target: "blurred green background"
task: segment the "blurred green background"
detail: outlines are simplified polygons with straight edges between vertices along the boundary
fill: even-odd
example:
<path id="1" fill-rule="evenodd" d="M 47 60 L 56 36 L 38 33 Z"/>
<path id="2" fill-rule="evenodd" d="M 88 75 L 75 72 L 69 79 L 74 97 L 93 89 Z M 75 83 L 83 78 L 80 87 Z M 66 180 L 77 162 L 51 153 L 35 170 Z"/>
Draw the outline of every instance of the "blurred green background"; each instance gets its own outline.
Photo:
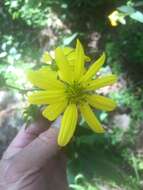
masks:
<path id="1" fill-rule="evenodd" d="M 143 87 L 143 0 L 124 0 L 120 1 L 116 0 L 48 0 L 4 0 L 0 2 L 0 156 L 16 133 L 24 123 L 33 121 L 31 120 L 37 116 L 37 108 L 33 106 L 28 107 L 26 99 L 26 95 L 29 85 L 26 79 L 25 73 L 27 69 L 41 66 L 41 56 L 45 50 L 50 51 L 58 45 L 69 46 L 75 46 L 74 42 L 77 37 L 81 40 L 88 54 L 92 59 L 96 59 L 104 50 L 107 55 L 107 60 L 100 74 L 113 73 L 117 74 L 119 80 L 115 85 L 101 89 L 100 93 L 107 94 L 118 102 L 118 108 L 112 113 L 98 112 L 98 116 L 107 130 L 107 134 L 101 135 L 94 134 L 87 128 L 85 122 L 81 121 L 76 132 L 75 137 L 70 144 L 66 147 L 68 158 L 68 175 L 70 188 L 74 190 L 143 190 Z"/>

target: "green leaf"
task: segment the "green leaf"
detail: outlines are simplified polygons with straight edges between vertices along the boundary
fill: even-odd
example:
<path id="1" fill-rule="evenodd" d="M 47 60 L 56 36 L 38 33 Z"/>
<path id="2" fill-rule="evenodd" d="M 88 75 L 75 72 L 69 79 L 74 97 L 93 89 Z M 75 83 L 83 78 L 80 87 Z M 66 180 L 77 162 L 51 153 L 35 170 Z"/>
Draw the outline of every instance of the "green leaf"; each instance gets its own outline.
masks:
<path id="1" fill-rule="evenodd" d="M 143 170 L 143 161 L 141 162 L 140 162 L 138 166 L 139 170 Z"/>
<path id="2" fill-rule="evenodd" d="M 106 112 L 101 112 L 100 116 L 100 120 L 103 121 L 105 121 L 107 119 L 108 115 Z"/>
<path id="3" fill-rule="evenodd" d="M 143 23 L 143 13 L 139 12 L 141 11 L 137 11 L 129 16 L 131 17 L 131 18 L 139 22 Z"/>
<path id="4" fill-rule="evenodd" d="M 124 5 L 119 7 L 116 9 L 124 13 L 129 14 L 129 15 L 134 13 L 136 11 L 133 7 Z"/>
<path id="5" fill-rule="evenodd" d="M 85 190 L 85 188 L 80 185 L 74 184 L 70 184 L 70 188 L 72 188 L 74 190 Z"/>
<path id="6" fill-rule="evenodd" d="M 13 0 L 12 2 L 11 0 L 11 8 L 17 8 L 18 6 L 18 1 L 17 0 Z"/>
<path id="7" fill-rule="evenodd" d="M 69 37 L 63 39 L 63 43 L 66 47 L 68 45 L 76 38 L 77 34 L 78 33 L 75 33 Z"/>

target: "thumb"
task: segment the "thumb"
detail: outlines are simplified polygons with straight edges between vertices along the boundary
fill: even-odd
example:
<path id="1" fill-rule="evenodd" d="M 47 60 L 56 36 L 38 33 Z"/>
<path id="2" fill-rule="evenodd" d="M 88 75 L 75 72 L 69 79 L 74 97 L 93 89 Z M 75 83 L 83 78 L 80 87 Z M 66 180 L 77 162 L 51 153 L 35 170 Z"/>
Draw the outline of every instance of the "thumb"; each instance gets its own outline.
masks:
<path id="1" fill-rule="evenodd" d="M 59 131 L 58 127 L 60 126 L 60 119 L 59 117 L 57 121 L 53 123 L 51 128 L 42 133 L 27 146 L 17 155 L 17 163 L 19 159 L 21 164 L 22 162 L 22 167 L 25 167 L 22 169 L 26 170 L 32 167 L 39 167 L 37 168 L 44 166 L 45 163 L 51 158 L 56 155 L 60 148 L 57 143 L 57 139 Z"/>

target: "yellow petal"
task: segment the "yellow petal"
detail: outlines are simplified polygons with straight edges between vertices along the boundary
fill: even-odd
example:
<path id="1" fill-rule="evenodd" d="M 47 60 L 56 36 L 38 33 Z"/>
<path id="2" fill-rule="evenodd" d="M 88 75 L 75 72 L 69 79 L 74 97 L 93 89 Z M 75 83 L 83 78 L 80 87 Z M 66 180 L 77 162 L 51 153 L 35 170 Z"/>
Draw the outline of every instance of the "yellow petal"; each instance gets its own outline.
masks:
<path id="1" fill-rule="evenodd" d="M 36 75 L 38 76 L 39 74 L 39 77 L 45 77 L 46 78 L 47 77 L 51 79 L 56 79 L 57 77 L 57 72 L 56 72 L 52 70 L 51 69 L 49 66 L 45 66 L 47 67 L 43 67 L 38 70 L 29 70 L 27 73 L 28 78 L 32 77 L 29 75 L 32 73 L 38 74 Z"/>
<path id="2" fill-rule="evenodd" d="M 73 66 L 72 70 L 73 68 L 74 70 L 74 66 L 76 63 L 75 62 L 76 54 L 75 49 L 69 47 L 65 47 L 63 48 L 64 56 L 65 54 L 67 58 L 70 65 L 71 66 Z M 85 55 L 84 56 L 84 61 L 87 62 L 91 61 L 90 57 L 89 57 Z"/>
<path id="3" fill-rule="evenodd" d="M 69 47 L 64 47 L 63 50 L 64 55 L 69 56 L 73 51 L 74 53 L 74 49 Z"/>
<path id="4" fill-rule="evenodd" d="M 52 60 L 52 58 L 48 52 L 47 51 L 45 52 L 44 53 L 42 57 L 42 62 L 45 63 L 49 64 Z"/>
<path id="5" fill-rule="evenodd" d="M 46 91 L 41 91 L 35 92 L 28 96 L 28 99 L 31 104 L 51 104 L 59 102 L 63 100 L 65 100 L 66 97 L 63 90 L 50 90 Z"/>
<path id="6" fill-rule="evenodd" d="M 113 20 L 110 20 L 112 26 L 115 27 L 118 25 L 118 22 Z"/>
<path id="7" fill-rule="evenodd" d="M 52 70 L 50 66 L 44 66 L 38 70 L 35 71 L 41 75 L 44 75 L 46 78 L 47 76 L 52 79 L 56 79 L 57 77 L 57 72 Z"/>
<path id="8" fill-rule="evenodd" d="M 99 109 L 107 111 L 113 111 L 111 110 L 115 109 L 116 105 L 115 101 L 114 101 L 109 98 L 103 97 L 105 96 L 97 95 L 89 95 L 87 99 L 87 100 L 89 104 L 97 109 Z"/>
<path id="9" fill-rule="evenodd" d="M 44 110 L 42 113 L 42 115 L 46 118 L 51 121 L 55 120 L 64 110 L 67 105 L 67 101 L 62 101 L 60 102 L 55 104 L 55 103 L 50 105 L 46 108 Z"/>
<path id="10" fill-rule="evenodd" d="M 57 49 L 56 47 L 55 54 L 55 59 L 58 67 L 60 71 L 60 76 L 62 80 L 71 83 L 69 82 L 73 82 L 72 81 L 73 76 L 72 76 L 69 64 L 67 59 L 62 50 L 62 48 L 58 47 Z"/>
<path id="11" fill-rule="evenodd" d="M 75 77 L 74 75 L 76 81 L 77 80 L 82 76 L 82 75 L 84 71 L 84 51 L 82 46 L 79 40 L 77 40 L 76 48 L 75 53 Z"/>
<path id="12" fill-rule="evenodd" d="M 69 64 L 74 66 L 75 64 L 75 51 L 71 52 L 68 56 L 67 54 L 67 57 Z"/>
<path id="13" fill-rule="evenodd" d="M 88 104 L 82 104 L 84 105 L 80 105 L 80 109 L 81 113 L 85 120 L 87 122 L 91 129 L 97 133 L 103 133 L 104 131 L 104 130 L 100 123 L 96 117 Z"/>
<path id="14" fill-rule="evenodd" d="M 84 57 L 85 61 L 86 62 L 92 61 L 91 60 L 91 58 L 90 57 L 85 55 Z"/>
<path id="15" fill-rule="evenodd" d="M 83 82 L 87 81 L 91 79 L 92 79 L 92 78 L 102 66 L 103 65 L 105 61 L 105 56 L 106 58 L 105 53 L 103 53 L 99 59 L 94 63 L 92 64 L 83 77 L 82 77 L 80 81 Z"/>
<path id="16" fill-rule="evenodd" d="M 112 26 L 114 26 L 114 27 L 118 25 L 118 21 L 120 16 L 119 12 L 115 10 L 115 11 L 112 12 L 108 17 Z"/>
<path id="17" fill-rule="evenodd" d="M 117 76 L 115 75 L 110 75 L 106 76 L 99 78 L 95 80 L 90 81 L 87 85 L 86 88 L 88 90 L 95 90 L 106 86 L 114 84 L 117 80 Z"/>
<path id="18" fill-rule="evenodd" d="M 66 109 L 63 116 L 61 126 L 60 132 L 58 138 L 58 143 L 60 146 L 64 146 L 69 142 L 73 135 L 76 127 L 77 119 L 78 115 L 77 108 L 75 104 L 70 104 Z"/>
<path id="19" fill-rule="evenodd" d="M 41 88 L 42 89 L 54 90 L 55 89 L 62 89 L 64 88 L 64 84 L 61 82 L 57 80 L 56 81 L 57 74 L 54 73 L 56 72 L 50 71 L 44 72 L 40 70 L 36 71 L 33 71 L 31 70 L 27 72 L 27 77 L 30 82 L 37 87 Z"/>
<path id="20" fill-rule="evenodd" d="M 68 61 L 68 63 L 70 67 L 70 71 L 72 71 L 72 76 L 74 74 L 74 70 L 75 58 L 75 50 L 72 48 L 67 47 L 63 48 L 63 51 Z"/>
<path id="21" fill-rule="evenodd" d="M 76 55 L 75 50 L 75 49 L 68 47 L 64 47 L 63 50 L 64 53 L 67 57 L 67 59 L 72 61 L 75 60 L 75 55 L 76 57 L 75 53 Z M 91 61 L 90 57 L 86 55 L 84 55 L 84 60 L 88 62 Z"/>

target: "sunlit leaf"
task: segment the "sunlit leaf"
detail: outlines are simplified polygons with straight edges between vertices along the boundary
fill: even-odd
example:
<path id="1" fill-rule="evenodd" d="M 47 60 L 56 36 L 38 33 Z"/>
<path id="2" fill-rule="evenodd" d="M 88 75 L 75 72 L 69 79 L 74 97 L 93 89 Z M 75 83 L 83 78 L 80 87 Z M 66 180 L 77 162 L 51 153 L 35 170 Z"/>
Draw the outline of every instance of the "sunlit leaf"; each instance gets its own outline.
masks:
<path id="1" fill-rule="evenodd" d="M 131 14 L 135 12 L 136 11 L 133 7 L 124 5 L 117 8 L 119 11 L 120 11 L 124 13 Z"/>
<path id="2" fill-rule="evenodd" d="M 143 13 L 139 12 L 141 11 L 137 11 L 129 16 L 131 17 L 131 18 L 139 22 L 143 23 Z"/>

